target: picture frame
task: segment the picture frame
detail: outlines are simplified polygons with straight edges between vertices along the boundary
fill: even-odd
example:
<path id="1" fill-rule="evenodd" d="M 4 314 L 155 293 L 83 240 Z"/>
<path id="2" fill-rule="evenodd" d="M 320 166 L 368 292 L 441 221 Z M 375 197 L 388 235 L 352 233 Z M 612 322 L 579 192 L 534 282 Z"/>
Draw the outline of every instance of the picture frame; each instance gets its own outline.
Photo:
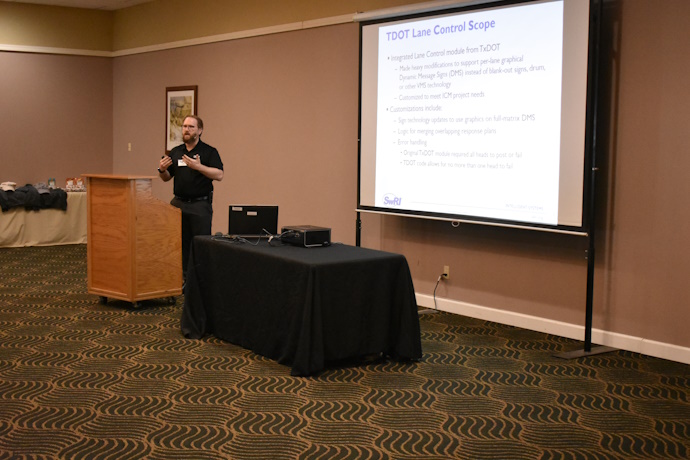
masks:
<path id="1" fill-rule="evenodd" d="M 166 87 L 166 105 L 165 150 L 167 155 L 175 147 L 183 143 L 182 136 L 182 123 L 185 117 L 189 115 L 197 115 L 197 101 L 198 85 L 190 86 Z"/>

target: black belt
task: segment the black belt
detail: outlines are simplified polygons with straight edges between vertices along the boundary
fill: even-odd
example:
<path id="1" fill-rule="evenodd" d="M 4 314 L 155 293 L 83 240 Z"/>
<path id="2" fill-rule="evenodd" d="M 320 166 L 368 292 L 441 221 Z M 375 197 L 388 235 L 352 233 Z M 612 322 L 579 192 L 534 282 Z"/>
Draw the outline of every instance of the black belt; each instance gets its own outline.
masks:
<path id="1" fill-rule="evenodd" d="M 175 196 L 176 199 L 185 202 L 193 202 L 197 201 L 208 200 L 209 198 L 208 196 L 204 196 L 192 198 L 184 198 L 179 196 Z"/>

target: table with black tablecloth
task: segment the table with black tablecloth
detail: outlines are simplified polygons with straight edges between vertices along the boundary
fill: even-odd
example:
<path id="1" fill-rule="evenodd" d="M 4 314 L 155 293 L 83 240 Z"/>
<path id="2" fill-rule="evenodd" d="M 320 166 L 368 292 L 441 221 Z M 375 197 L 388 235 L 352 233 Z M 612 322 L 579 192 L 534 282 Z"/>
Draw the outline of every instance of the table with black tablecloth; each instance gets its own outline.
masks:
<path id="1" fill-rule="evenodd" d="M 292 375 L 311 375 L 323 370 L 332 362 L 378 354 L 401 360 L 415 360 L 421 358 L 421 343 L 418 314 L 413 285 L 407 261 L 403 255 L 340 244 L 320 247 L 305 248 L 264 241 L 256 245 L 221 237 L 197 236 L 192 243 L 181 323 L 182 334 L 189 338 L 200 338 L 209 334 L 290 366 Z"/>

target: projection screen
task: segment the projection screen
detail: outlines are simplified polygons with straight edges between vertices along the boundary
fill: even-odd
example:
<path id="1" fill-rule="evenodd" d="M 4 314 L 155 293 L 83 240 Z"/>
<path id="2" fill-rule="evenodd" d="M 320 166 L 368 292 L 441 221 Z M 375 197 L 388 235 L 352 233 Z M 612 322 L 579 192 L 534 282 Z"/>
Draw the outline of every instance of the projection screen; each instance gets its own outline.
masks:
<path id="1" fill-rule="evenodd" d="M 589 153 L 586 139 L 592 128 L 588 107 L 591 73 L 587 66 L 593 50 L 590 27 L 590 1 L 579 0 L 464 3 L 452 9 L 361 22 L 360 124 L 358 210 L 440 219 L 573 232 L 585 232 Z"/>

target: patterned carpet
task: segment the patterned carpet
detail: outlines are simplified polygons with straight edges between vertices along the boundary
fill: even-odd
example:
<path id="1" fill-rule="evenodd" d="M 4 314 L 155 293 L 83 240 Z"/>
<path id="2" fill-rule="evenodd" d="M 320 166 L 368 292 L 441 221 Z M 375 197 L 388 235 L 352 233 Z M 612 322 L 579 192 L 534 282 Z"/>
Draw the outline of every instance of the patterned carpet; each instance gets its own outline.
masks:
<path id="1" fill-rule="evenodd" d="M 179 331 L 182 297 L 172 306 L 164 300 L 145 302 L 137 311 L 119 300 L 100 305 L 97 296 L 86 294 L 86 246 L 81 245 L 0 250 L 0 459 L 555 459 L 686 459 L 690 457 L 690 366 L 622 351 L 575 360 L 556 359 L 553 354 L 582 347 L 575 341 L 445 313 L 421 315 L 423 359 L 416 363 L 376 362 L 347 363 L 311 378 L 290 377 L 290 369 L 234 345 L 213 338 L 186 340 Z"/>

